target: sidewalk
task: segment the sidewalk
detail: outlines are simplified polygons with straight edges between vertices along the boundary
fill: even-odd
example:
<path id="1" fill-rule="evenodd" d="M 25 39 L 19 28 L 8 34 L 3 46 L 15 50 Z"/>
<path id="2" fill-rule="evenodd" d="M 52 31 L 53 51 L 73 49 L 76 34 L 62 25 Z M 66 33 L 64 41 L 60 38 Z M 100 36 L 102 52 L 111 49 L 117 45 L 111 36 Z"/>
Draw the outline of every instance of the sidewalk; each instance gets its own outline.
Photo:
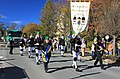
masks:
<path id="1" fill-rule="evenodd" d="M 3 51 L 3 46 L 5 46 L 5 44 L 1 44 L 0 42 L 0 79 L 4 79 L 4 60 L 3 62 L 4 56 L 4 52 L 6 51 Z"/>
<path id="2" fill-rule="evenodd" d="M 4 61 L 2 61 L 3 57 L 4 56 L 0 55 L 0 79 L 4 79 L 4 65 L 3 67 Z"/>

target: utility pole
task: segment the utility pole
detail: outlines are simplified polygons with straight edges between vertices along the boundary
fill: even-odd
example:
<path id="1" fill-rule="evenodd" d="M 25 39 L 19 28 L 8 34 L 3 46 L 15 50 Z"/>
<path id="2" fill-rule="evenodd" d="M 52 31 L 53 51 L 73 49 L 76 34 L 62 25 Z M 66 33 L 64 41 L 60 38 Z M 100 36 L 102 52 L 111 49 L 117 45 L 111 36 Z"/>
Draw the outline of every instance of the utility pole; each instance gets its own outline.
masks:
<path id="1" fill-rule="evenodd" d="M 116 54 L 116 37 L 117 36 L 113 35 L 113 56 L 117 55 Z"/>

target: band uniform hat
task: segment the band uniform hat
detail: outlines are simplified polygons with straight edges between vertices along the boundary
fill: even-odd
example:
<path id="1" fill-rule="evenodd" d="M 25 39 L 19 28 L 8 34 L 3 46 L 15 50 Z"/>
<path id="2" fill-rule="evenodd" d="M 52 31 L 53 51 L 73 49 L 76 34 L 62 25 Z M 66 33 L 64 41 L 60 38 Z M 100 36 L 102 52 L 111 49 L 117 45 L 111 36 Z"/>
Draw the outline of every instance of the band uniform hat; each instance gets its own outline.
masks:
<path id="1" fill-rule="evenodd" d="M 45 40 L 49 40 L 49 37 L 47 36 L 45 36 Z"/>
<path id="2" fill-rule="evenodd" d="M 41 32 L 37 32 L 37 34 L 41 34 Z"/>

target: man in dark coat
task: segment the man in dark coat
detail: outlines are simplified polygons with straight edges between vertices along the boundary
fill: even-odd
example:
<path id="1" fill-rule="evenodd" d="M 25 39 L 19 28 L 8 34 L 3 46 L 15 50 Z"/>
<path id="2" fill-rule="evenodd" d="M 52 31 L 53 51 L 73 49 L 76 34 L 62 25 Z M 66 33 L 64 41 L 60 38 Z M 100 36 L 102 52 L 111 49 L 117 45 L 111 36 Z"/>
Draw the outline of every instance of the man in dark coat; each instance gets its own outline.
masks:
<path id="1" fill-rule="evenodd" d="M 12 37 L 10 40 L 10 52 L 8 53 L 13 54 L 13 50 L 14 42 Z"/>

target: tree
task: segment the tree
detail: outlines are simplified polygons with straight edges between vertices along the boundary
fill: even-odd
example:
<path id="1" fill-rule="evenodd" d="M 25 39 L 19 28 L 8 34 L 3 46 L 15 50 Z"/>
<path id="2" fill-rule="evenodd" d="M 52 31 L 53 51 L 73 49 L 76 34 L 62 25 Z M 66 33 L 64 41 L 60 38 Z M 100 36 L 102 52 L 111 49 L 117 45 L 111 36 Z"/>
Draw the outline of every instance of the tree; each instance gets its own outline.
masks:
<path id="1" fill-rule="evenodd" d="M 34 23 L 31 23 L 27 24 L 23 30 L 23 33 L 27 33 L 29 36 L 32 32 L 34 34 L 37 30 L 38 29 L 38 25 Z"/>
<path id="2" fill-rule="evenodd" d="M 70 3 L 68 1 L 64 0 L 63 1 L 59 0 L 58 1 L 56 4 L 57 10 L 56 9 L 58 17 L 57 18 L 57 22 L 58 26 L 56 27 L 58 27 L 58 31 L 61 33 L 63 33 L 67 35 L 70 34 L 71 26 L 71 21 L 70 8 Z"/>
<path id="3" fill-rule="evenodd" d="M 2 30 L 5 24 L 2 22 L 0 22 L 0 30 Z"/>
<path id="4" fill-rule="evenodd" d="M 20 25 L 19 30 L 23 30 L 25 27 L 25 25 Z"/>
<path id="5" fill-rule="evenodd" d="M 54 2 L 51 0 L 47 0 L 47 1 L 42 11 L 42 18 L 41 16 L 40 20 L 42 24 L 41 24 L 44 28 L 44 32 L 45 30 L 46 34 L 52 35 L 54 31 L 55 33 L 56 29 L 56 26 L 55 28 L 56 24 L 56 15 L 54 14 L 56 14 Z"/>
<path id="6" fill-rule="evenodd" d="M 43 30 L 45 30 L 44 26 L 40 25 L 38 25 L 38 27 L 37 31 L 40 31 L 42 35 L 46 35 L 46 32 Z"/>
<path id="7" fill-rule="evenodd" d="M 93 19 L 93 23 L 97 25 L 95 26 L 97 26 L 99 30 L 97 31 L 100 33 L 110 34 L 113 35 L 117 35 L 120 29 L 119 27 L 120 23 L 119 25 L 120 20 L 119 16 L 120 18 L 120 12 L 119 14 L 120 11 L 120 7 L 119 9 L 120 3 L 119 5 L 119 0 L 94 0 L 93 4 L 92 5 L 93 7 L 92 8 L 93 12 L 92 10 L 93 13 L 92 14 L 94 18 Z"/>
<path id="8" fill-rule="evenodd" d="M 16 30 L 14 29 L 18 26 L 17 25 L 16 23 L 12 23 L 12 25 L 7 29 L 10 30 Z"/>
<path id="9" fill-rule="evenodd" d="M 119 33 L 120 27 L 119 29 L 120 23 L 119 25 L 120 19 L 120 12 L 119 14 L 120 10 L 119 6 L 120 8 L 119 0 L 94 0 L 93 7 L 94 5 L 93 10 L 94 12 L 93 13 L 94 19 L 95 17 L 94 22 L 95 20 L 94 25 L 95 23 L 97 27 L 96 31 L 97 29 L 98 33 L 103 34 L 101 33 L 112 35 L 114 38 L 114 51 L 113 55 L 115 55 L 115 35 L 116 37 Z"/>

